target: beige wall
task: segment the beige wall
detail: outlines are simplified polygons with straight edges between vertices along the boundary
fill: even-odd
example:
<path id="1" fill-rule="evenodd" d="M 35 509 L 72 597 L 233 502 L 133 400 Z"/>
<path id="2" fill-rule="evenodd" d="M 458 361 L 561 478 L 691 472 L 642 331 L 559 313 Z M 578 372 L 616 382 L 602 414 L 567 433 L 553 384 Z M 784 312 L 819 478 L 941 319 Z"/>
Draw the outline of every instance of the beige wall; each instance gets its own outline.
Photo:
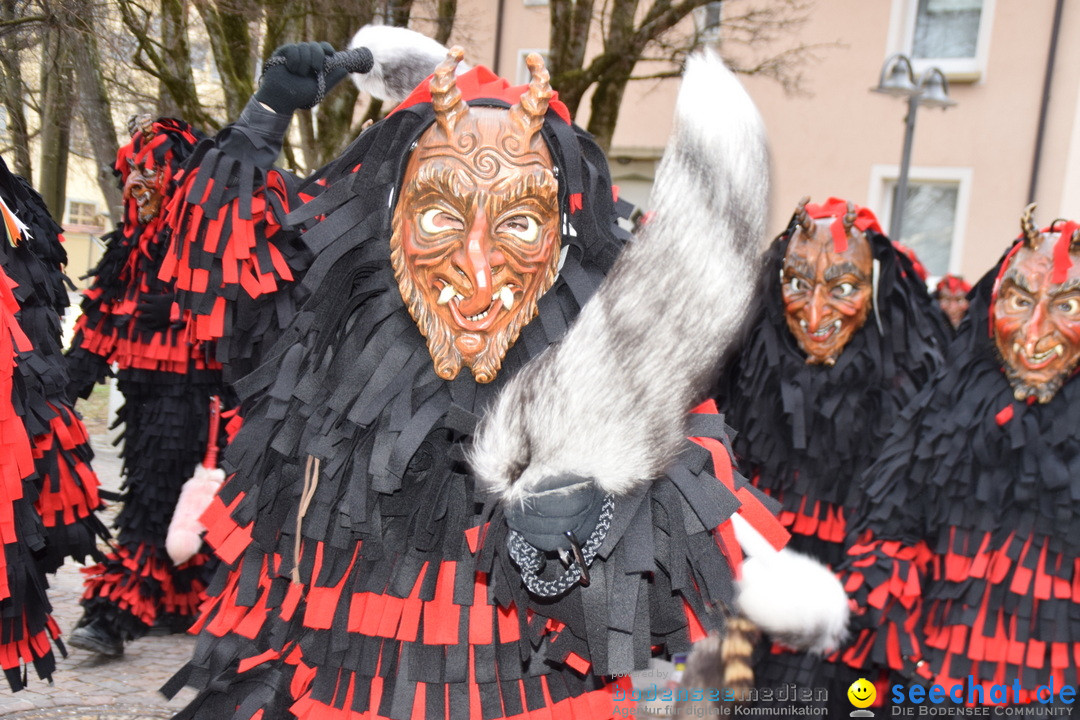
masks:
<path id="1" fill-rule="evenodd" d="M 103 254 L 103 245 L 99 240 L 101 233 L 96 231 L 92 233 L 75 231 L 65 228 L 64 237 L 64 245 L 68 258 L 65 275 L 80 289 L 85 289 L 88 285 L 88 280 L 83 280 L 89 270 L 95 266 Z"/>
<path id="2" fill-rule="evenodd" d="M 82 279 L 99 260 L 103 252 L 103 244 L 97 240 L 111 228 L 104 199 L 96 180 L 94 163 L 85 159 L 78 159 L 73 156 L 69 162 L 67 194 L 63 216 L 57 219 L 64 229 L 64 244 L 68 257 L 66 275 L 80 289 L 85 289 L 89 282 Z M 75 225 L 67 214 L 70 201 L 75 201 L 95 204 L 101 216 L 99 224 L 95 226 Z"/>
<path id="3" fill-rule="evenodd" d="M 808 194 L 819 200 L 835 194 L 872 206 L 886 222 L 877 188 L 872 182 L 874 167 L 894 169 L 900 161 L 907 102 L 867 91 L 877 84 L 879 72 L 895 33 L 897 0 L 819 0 L 815 15 L 801 37 L 806 42 L 841 42 L 847 47 L 825 51 L 822 63 L 806 68 L 810 97 L 788 98 L 772 83 L 751 77 L 746 83 L 767 121 L 773 146 L 774 188 L 772 228 L 780 230 L 801 195 Z M 1019 231 L 1018 220 L 1026 203 L 1053 9 L 1052 1 L 998 0 L 994 3 L 987 69 L 979 82 L 951 84 L 950 93 L 957 105 L 946 110 L 920 108 L 917 112 L 910 176 L 943 168 L 967 169 L 971 175 L 968 207 L 961 207 L 962 247 L 953 270 L 974 278 L 985 272 Z M 1080 179 L 1074 169 L 1080 145 L 1076 67 L 1080 66 L 1080 46 L 1064 40 L 1080 31 L 1080 7 L 1066 2 L 1038 191 L 1039 217 L 1046 222 L 1058 215 L 1080 216 Z"/>

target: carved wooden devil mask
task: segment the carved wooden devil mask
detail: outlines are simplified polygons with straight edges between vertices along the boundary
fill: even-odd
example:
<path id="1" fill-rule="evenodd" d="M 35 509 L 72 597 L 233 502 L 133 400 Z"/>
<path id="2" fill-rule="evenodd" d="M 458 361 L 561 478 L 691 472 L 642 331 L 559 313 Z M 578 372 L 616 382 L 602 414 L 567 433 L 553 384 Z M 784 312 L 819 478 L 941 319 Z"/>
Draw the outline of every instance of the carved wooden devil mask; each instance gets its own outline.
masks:
<path id="1" fill-rule="evenodd" d="M 1057 221 L 1040 233 L 1031 220 L 1032 204 L 1022 217 L 1023 240 L 1005 262 L 995 290 L 992 307 L 992 329 L 996 346 L 1016 399 L 1021 400 L 1034 399 L 1041 403 L 1049 402 L 1074 372 L 1080 362 L 1080 227 L 1076 222 Z"/>
<path id="2" fill-rule="evenodd" d="M 127 158 L 127 172 L 122 189 L 124 202 L 135 204 L 137 221 L 141 224 L 148 224 L 157 216 L 161 208 L 163 195 L 162 182 L 158 169 L 153 165 L 153 154 L 147 153 L 138 161 L 134 153 Z M 151 115 L 144 114 L 129 118 L 129 128 L 133 144 L 144 147 L 151 142 L 156 132 Z"/>
<path id="3" fill-rule="evenodd" d="M 852 337 L 864 324 L 872 305 L 872 250 L 864 231 L 857 227 L 855 205 L 846 202 L 834 217 L 826 206 L 812 206 L 819 212 L 809 213 L 805 197 L 796 211 L 797 224 L 790 240 L 781 270 L 782 294 L 787 325 L 809 364 L 833 365 Z"/>
<path id="4" fill-rule="evenodd" d="M 538 299 L 549 289 L 556 278 L 560 247 L 558 186 L 552 158 L 540 132 L 552 93 L 542 59 L 534 54 L 527 58 L 533 81 L 513 108 L 469 107 L 455 84 L 455 69 L 464 53 L 455 47 L 430 81 L 436 121 L 419 139 L 405 169 L 393 222 L 391 257 L 401 295 L 425 339 L 439 377 L 454 380 L 463 366 L 469 367 L 478 383 L 492 382 L 523 326 L 536 316 Z"/>

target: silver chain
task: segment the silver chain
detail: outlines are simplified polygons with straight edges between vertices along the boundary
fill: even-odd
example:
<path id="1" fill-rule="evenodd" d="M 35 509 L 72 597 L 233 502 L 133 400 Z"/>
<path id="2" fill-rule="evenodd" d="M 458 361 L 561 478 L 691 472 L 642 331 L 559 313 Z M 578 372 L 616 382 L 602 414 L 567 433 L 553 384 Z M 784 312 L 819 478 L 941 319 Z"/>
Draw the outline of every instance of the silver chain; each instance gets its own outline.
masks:
<path id="1" fill-rule="evenodd" d="M 556 597 L 568 591 L 582 579 L 583 569 L 578 562 L 572 562 L 566 570 L 555 580 L 545 580 L 539 577 L 539 573 L 544 566 L 545 560 L 543 552 L 530 544 L 518 531 L 510 530 L 507 546 L 511 557 L 519 567 L 521 576 L 528 590 L 535 595 L 542 597 Z M 590 565 L 607 535 L 613 517 L 614 503 L 614 495 L 609 494 L 605 498 L 596 527 L 582 548 L 582 554 L 585 566 Z"/>

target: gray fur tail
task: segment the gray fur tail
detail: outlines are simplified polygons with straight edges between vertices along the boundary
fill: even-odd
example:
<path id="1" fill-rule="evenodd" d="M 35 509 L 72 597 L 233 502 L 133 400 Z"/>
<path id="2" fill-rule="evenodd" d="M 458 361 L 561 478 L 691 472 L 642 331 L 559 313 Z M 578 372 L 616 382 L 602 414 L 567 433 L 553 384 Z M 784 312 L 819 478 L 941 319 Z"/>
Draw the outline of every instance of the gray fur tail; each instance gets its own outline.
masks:
<path id="1" fill-rule="evenodd" d="M 406 28 L 382 25 L 366 25 L 359 30 L 350 41 L 349 48 L 366 47 L 372 52 L 373 64 L 371 71 L 365 74 L 352 74 L 354 81 L 359 89 L 391 105 L 396 105 L 409 95 L 416 86 L 433 73 L 438 64 L 446 58 L 448 51 L 446 47 L 429 37 Z M 459 66 L 459 73 L 464 70 Z"/>
<path id="2" fill-rule="evenodd" d="M 471 460 L 482 487 L 515 502 L 543 488 L 545 479 L 569 475 L 592 478 L 604 492 L 624 494 L 662 474 L 684 441 L 687 412 L 706 395 L 719 357 L 732 343 L 747 312 L 759 269 L 769 204 L 769 158 L 763 123 L 748 94 L 716 55 L 708 51 L 689 58 L 676 107 L 675 128 L 657 172 L 651 203 L 655 214 L 627 248 L 563 340 L 525 367 L 504 389 L 480 425 Z"/>

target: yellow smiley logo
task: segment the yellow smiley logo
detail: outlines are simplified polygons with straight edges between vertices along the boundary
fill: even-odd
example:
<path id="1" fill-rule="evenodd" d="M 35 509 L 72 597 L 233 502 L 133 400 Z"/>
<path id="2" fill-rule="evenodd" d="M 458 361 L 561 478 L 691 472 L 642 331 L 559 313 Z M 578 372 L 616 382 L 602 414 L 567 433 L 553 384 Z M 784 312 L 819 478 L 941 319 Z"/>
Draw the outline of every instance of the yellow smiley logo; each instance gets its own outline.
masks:
<path id="1" fill-rule="evenodd" d="M 857 708 L 865 708 L 871 705 L 876 698 L 876 688 L 871 682 L 864 678 L 860 678 L 853 683 L 848 689 L 847 695 L 851 704 Z"/>

